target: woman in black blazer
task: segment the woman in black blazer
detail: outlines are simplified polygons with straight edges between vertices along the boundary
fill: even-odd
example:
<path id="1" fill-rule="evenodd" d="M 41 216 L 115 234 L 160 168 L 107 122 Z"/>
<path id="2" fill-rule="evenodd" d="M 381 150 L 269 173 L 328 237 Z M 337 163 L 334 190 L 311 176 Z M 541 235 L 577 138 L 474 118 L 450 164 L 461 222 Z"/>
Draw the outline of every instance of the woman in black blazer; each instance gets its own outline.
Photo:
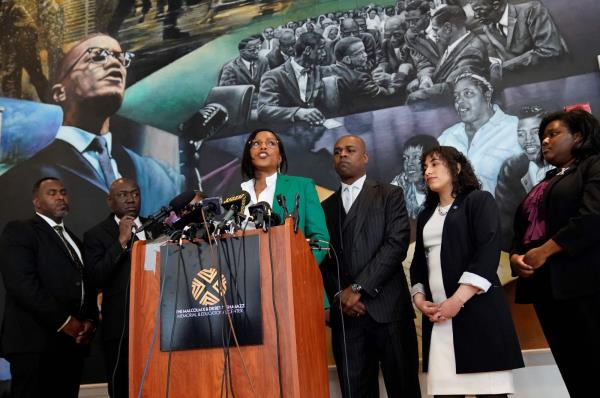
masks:
<path id="1" fill-rule="evenodd" d="M 600 126 L 598 120 L 584 110 L 562 111 L 550 114 L 542 119 L 539 130 L 543 158 L 557 168 L 530 191 L 517 210 L 514 225 L 515 232 L 511 252 L 511 267 L 518 276 L 516 298 L 517 303 L 533 303 L 538 318 L 571 397 L 583 397 L 598 396 L 597 378 L 600 372 L 600 237 Z"/>
<path id="2" fill-rule="evenodd" d="M 514 391 L 511 369 L 522 367 L 523 363 L 518 341 L 497 273 L 501 249 L 499 213 L 491 193 L 482 191 L 470 164 L 463 154 L 452 147 L 440 146 L 423 153 L 422 163 L 427 189 L 425 209 L 418 215 L 416 248 L 410 270 L 414 304 L 423 312 L 423 371 L 428 373 L 428 393 L 437 397 L 473 395 L 480 397 L 505 397 Z"/>

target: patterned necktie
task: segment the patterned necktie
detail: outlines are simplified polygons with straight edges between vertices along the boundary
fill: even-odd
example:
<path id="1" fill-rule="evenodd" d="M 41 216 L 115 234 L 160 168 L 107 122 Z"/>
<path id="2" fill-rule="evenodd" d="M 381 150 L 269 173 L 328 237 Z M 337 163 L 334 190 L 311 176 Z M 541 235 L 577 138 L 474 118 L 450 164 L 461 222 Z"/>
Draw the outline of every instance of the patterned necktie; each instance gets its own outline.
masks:
<path id="1" fill-rule="evenodd" d="M 57 231 L 58 234 L 66 247 L 72 260 L 74 261 L 78 268 L 82 269 L 83 265 L 78 255 L 74 249 L 69 243 L 66 239 L 65 235 L 64 234 L 64 229 L 61 225 L 57 225 L 53 227 L 55 231 Z"/>
<path id="2" fill-rule="evenodd" d="M 305 98 L 305 102 L 309 102 L 312 97 L 314 89 L 314 72 L 312 68 L 305 68 L 300 71 L 301 76 L 306 74 L 307 79 L 306 83 Z"/>
<path id="3" fill-rule="evenodd" d="M 352 194 L 351 187 L 345 187 L 343 191 L 342 200 L 343 198 L 343 204 L 346 214 L 348 214 L 351 208 L 352 204 Z"/>
<path id="4" fill-rule="evenodd" d="M 105 182 L 107 187 L 108 188 L 116 178 L 112 165 L 108 150 L 106 139 L 102 136 L 96 136 L 90 145 L 89 149 L 97 152 L 101 171 Z"/>
<path id="5" fill-rule="evenodd" d="M 256 70 L 254 62 L 251 62 L 250 65 L 250 73 L 252 78 L 256 77 L 255 76 L 255 71 L 256 73 L 255 68 Z"/>

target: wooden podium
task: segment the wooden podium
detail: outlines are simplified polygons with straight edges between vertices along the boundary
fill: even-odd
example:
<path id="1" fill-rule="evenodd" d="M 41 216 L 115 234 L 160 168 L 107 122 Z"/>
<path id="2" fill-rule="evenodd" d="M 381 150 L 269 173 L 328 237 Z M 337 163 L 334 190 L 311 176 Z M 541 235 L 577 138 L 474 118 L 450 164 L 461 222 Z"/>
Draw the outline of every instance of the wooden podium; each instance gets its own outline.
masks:
<path id="1" fill-rule="evenodd" d="M 319 269 L 302 233 L 294 234 L 292 223 L 288 220 L 285 225 L 274 227 L 267 234 L 261 230 L 246 231 L 246 235 L 259 235 L 261 300 L 263 341 L 261 345 L 241 346 L 238 352 L 232 340 L 230 350 L 231 376 L 233 391 L 236 397 L 276 398 L 280 396 L 280 381 L 283 397 L 329 398 L 327 367 L 323 284 Z M 148 366 L 142 391 L 141 397 L 166 397 L 167 375 L 169 352 L 160 352 L 160 327 L 156 327 L 160 292 L 160 264 L 157 256 L 155 269 L 145 269 L 146 242 L 136 242 L 132 252 L 131 275 L 129 342 L 129 397 L 138 397 L 143 373 L 147 362 Z M 221 396 L 224 361 L 224 348 L 206 348 L 171 352 L 169 387 L 169 396 L 179 398 L 209 398 Z M 156 335 L 149 362 L 147 359 L 153 334 L 156 330 Z M 274 298 L 278 317 L 277 328 L 273 303 Z M 272 279 L 270 258 L 272 258 L 274 274 Z M 279 332 L 279 362 L 278 357 L 277 329 Z M 278 362 L 282 365 L 279 373 Z"/>

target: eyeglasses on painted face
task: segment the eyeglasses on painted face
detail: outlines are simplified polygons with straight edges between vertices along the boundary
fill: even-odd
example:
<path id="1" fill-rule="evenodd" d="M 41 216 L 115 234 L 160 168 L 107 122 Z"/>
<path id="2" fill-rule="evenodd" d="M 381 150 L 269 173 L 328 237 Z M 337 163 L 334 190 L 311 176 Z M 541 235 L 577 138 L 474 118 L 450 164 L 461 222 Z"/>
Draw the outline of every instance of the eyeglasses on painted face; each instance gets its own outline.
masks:
<path id="1" fill-rule="evenodd" d="M 86 54 L 90 55 L 89 62 L 95 64 L 100 64 L 105 65 L 108 61 L 109 56 L 111 56 L 119 61 L 124 68 L 128 68 L 136 54 L 126 51 L 115 51 L 104 48 L 98 47 L 90 47 L 85 50 L 73 63 L 64 73 L 59 81 L 65 78 L 68 74 Z"/>

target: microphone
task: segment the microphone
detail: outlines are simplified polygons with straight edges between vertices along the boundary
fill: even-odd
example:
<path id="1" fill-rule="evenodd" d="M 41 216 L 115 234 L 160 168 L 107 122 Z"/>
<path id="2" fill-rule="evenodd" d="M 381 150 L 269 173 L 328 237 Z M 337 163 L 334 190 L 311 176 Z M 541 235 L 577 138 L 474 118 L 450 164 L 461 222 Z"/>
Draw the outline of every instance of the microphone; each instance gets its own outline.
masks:
<path id="1" fill-rule="evenodd" d="M 280 225 L 281 221 L 276 213 L 273 213 L 271 207 L 267 202 L 262 201 L 248 207 L 250 215 L 253 219 L 256 228 L 261 228 L 266 232 L 270 226 Z"/>
<path id="2" fill-rule="evenodd" d="M 292 216 L 294 220 L 294 233 L 297 233 L 299 226 L 299 206 L 300 196 L 298 192 L 296 192 L 295 197 L 295 204 L 293 214 Z"/>
<path id="3" fill-rule="evenodd" d="M 278 203 L 282 208 L 284 213 L 283 215 L 284 219 L 290 216 L 290 214 L 287 208 L 286 203 L 286 199 L 284 195 L 280 194 L 278 194 L 276 198 Z"/>
<path id="4" fill-rule="evenodd" d="M 173 211 L 177 212 L 181 210 L 193 199 L 195 195 L 195 191 L 186 191 L 181 193 L 174 198 L 170 201 L 168 206 L 164 206 L 158 211 L 149 217 L 141 226 L 136 229 L 134 233 L 138 233 L 157 223 L 163 222 L 169 215 Z"/>
<path id="5" fill-rule="evenodd" d="M 241 213 L 243 214 L 247 203 L 252 199 L 249 193 L 243 190 L 242 192 L 228 197 L 224 199 L 223 198 L 222 207 L 227 210 L 221 221 L 217 226 L 218 230 L 222 229 L 230 220 Z"/>
<path id="6" fill-rule="evenodd" d="M 200 201 L 196 206 L 201 208 L 208 217 L 208 218 L 212 218 L 223 213 L 222 201 L 221 197 L 209 197 L 211 198 L 206 198 Z"/>
<path id="7" fill-rule="evenodd" d="M 229 116 L 227 109 L 222 105 L 218 103 L 209 103 L 200 109 L 189 119 L 178 126 L 178 130 L 181 132 L 181 136 L 186 140 L 200 141 L 211 137 L 215 134 L 227 123 Z"/>

